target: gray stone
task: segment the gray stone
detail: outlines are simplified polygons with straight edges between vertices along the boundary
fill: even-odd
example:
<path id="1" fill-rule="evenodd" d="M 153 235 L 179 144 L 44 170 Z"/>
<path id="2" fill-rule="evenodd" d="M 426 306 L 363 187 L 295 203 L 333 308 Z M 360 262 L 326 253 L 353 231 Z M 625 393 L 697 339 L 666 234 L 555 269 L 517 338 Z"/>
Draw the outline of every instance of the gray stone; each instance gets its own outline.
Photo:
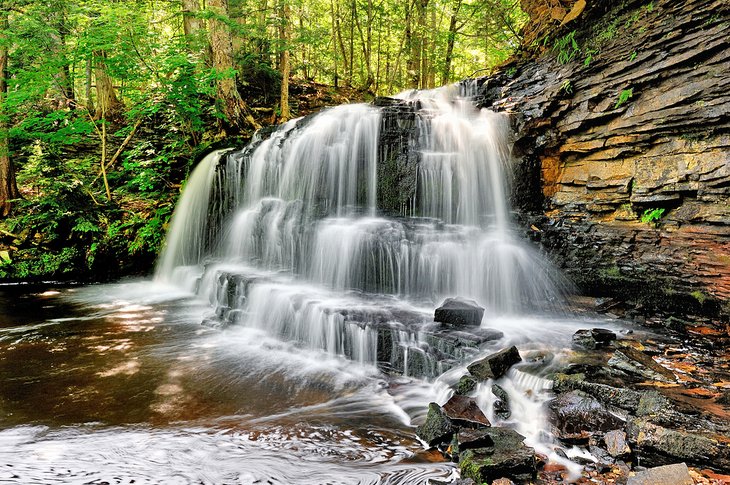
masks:
<path id="1" fill-rule="evenodd" d="M 418 427 L 416 431 L 417 436 L 432 447 L 442 443 L 446 443 L 450 441 L 455 429 L 451 421 L 446 415 L 440 406 L 433 402 L 429 404 L 429 410 L 424 424 Z"/>
<path id="2" fill-rule="evenodd" d="M 617 349 L 609 360 L 608 365 L 626 372 L 644 377 L 653 380 L 665 382 L 675 382 L 676 378 L 672 372 L 655 361 L 648 355 L 642 352 L 629 347 Z"/>
<path id="3" fill-rule="evenodd" d="M 475 301 L 461 298 L 449 298 L 444 301 L 440 307 L 435 310 L 434 321 L 444 323 L 455 326 L 472 326 L 476 327 L 480 326 L 485 309 L 477 304 Z"/>
<path id="4" fill-rule="evenodd" d="M 494 439 L 493 441 L 491 430 L 486 428 L 476 429 L 463 428 L 458 431 L 457 436 L 458 447 L 462 451 L 469 449 L 490 447 L 494 445 Z"/>
<path id="5" fill-rule="evenodd" d="M 627 485 L 693 485 L 694 482 L 685 463 L 680 463 L 652 468 L 640 472 L 635 475 L 628 478 Z"/>
<path id="6" fill-rule="evenodd" d="M 631 453 L 630 447 L 628 446 L 626 433 L 622 430 L 614 430 L 606 433 L 603 439 L 608 453 L 615 458 L 621 458 Z"/>
<path id="7" fill-rule="evenodd" d="M 608 385 L 589 382 L 584 380 L 581 374 L 570 375 L 564 374 L 557 374 L 553 380 L 553 389 L 557 392 L 567 392 L 573 390 L 580 390 L 589 394 L 604 404 L 625 410 L 634 412 L 638 409 L 642 394 L 636 391 L 630 389 L 613 387 Z"/>
<path id="8" fill-rule="evenodd" d="M 495 379 L 503 376 L 510 367 L 522 360 L 516 347 L 512 346 L 490 355 L 471 364 L 467 367 L 470 374 L 480 381 L 485 381 L 489 379 Z"/>

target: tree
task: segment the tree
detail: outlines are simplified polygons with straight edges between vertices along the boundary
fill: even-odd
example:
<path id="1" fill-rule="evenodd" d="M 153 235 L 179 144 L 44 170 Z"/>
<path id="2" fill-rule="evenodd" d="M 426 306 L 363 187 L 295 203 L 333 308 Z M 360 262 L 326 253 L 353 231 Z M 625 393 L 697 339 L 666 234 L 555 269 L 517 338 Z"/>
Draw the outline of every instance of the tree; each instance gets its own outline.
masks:
<path id="1" fill-rule="evenodd" d="M 228 0 L 208 0 L 208 7 L 213 15 L 209 24 L 209 32 L 213 66 L 217 73 L 217 95 L 222 111 L 231 125 L 241 130 L 249 126 L 257 129 L 261 126 L 255 121 L 246 104 L 241 97 L 236 84 L 236 72 L 234 68 L 233 47 L 231 33 L 226 21 L 230 21 L 228 14 Z"/>
<path id="2" fill-rule="evenodd" d="M 9 11 L 3 7 L 0 11 L 0 216 L 7 216 L 10 212 L 12 205 L 12 200 L 21 197 L 16 182 L 14 165 L 10 155 L 10 147 L 8 130 L 9 126 L 8 119 L 9 114 L 6 109 L 6 101 L 8 90 L 7 76 L 9 53 L 9 39 L 7 34 L 9 30 Z"/>
<path id="3" fill-rule="evenodd" d="M 290 37 L 290 12 L 288 0 L 279 0 L 280 20 L 279 33 L 280 45 L 280 70 L 281 76 L 280 99 L 280 113 L 279 117 L 281 121 L 286 121 L 291 117 L 289 101 L 290 55 L 289 47 Z"/>

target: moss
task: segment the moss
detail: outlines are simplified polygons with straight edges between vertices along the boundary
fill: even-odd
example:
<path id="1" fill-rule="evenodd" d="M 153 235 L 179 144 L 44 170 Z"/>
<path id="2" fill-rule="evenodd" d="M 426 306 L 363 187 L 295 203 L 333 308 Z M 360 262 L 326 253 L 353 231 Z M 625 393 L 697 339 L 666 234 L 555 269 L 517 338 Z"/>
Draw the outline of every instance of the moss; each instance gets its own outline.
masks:
<path id="1" fill-rule="evenodd" d="M 702 305 L 704 304 L 707 299 L 708 298 L 706 294 L 701 291 L 697 290 L 694 291 L 689 294 Z"/>

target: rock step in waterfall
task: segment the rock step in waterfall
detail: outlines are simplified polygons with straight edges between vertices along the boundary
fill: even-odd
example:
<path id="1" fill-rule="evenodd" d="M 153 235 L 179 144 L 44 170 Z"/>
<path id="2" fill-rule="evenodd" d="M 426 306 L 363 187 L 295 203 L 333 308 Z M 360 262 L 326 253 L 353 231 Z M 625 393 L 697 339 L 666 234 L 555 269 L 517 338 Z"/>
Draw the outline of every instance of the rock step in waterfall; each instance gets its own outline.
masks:
<path id="1" fill-rule="evenodd" d="M 477 327 L 457 330 L 434 322 L 432 309 L 448 297 L 459 296 L 476 301 L 488 317 L 518 314 L 559 299 L 560 287 L 549 265 L 511 231 L 506 193 L 510 149 L 508 116 L 476 109 L 453 88 L 423 93 L 409 93 L 389 102 L 407 111 L 398 144 L 384 130 L 383 108 L 369 105 L 344 105 L 284 124 L 264 139 L 259 135 L 243 150 L 219 151 L 208 155 L 192 173 L 176 210 L 156 274 L 157 280 L 182 284 L 210 301 L 213 311 L 209 323 L 242 325 L 262 329 L 280 338 L 406 374 L 434 376 L 475 355 L 483 344 L 501 334 Z M 413 176 L 416 186 L 408 210 L 396 215 L 379 205 L 380 192 L 390 187 L 383 179 Z M 394 162 L 415 164 L 412 171 L 391 172 Z M 380 150 L 378 142 L 388 138 L 392 151 Z"/>

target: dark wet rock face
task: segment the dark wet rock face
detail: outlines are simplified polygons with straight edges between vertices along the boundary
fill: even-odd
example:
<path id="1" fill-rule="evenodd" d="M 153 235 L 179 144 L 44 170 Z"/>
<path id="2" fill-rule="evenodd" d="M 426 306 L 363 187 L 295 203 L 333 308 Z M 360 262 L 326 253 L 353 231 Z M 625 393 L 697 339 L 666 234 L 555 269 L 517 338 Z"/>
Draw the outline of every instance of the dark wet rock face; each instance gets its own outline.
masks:
<path id="1" fill-rule="evenodd" d="M 622 419 L 613 413 L 603 404 L 586 393 L 579 391 L 571 391 L 557 397 L 548 403 L 552 418 L 552 422 L 556 429 L 559 438 L 569 441 L 586 441 L 590 433 L 604 431 L 608 431 L 623 427 L 624 423 Z"/>
<path id="2" fill-rule="evenodd" d="M 434 321 L 444 323 L 455 326 L 480 326 L 485 309 L 477 304 L 475 301 L 461 298 L 449 298 L 444 301 L 440 307 L 435 310 Z"/>
<path id="3" fill-rule="evenodd" d="M 490 355 L 471 364 L 467 367 L 470 374 L 480 381 L 485 381 L 489 379 L 495 379 L 503 376 L 510 367 L 522 360 L 516 347 L 513 346 Z"/>

